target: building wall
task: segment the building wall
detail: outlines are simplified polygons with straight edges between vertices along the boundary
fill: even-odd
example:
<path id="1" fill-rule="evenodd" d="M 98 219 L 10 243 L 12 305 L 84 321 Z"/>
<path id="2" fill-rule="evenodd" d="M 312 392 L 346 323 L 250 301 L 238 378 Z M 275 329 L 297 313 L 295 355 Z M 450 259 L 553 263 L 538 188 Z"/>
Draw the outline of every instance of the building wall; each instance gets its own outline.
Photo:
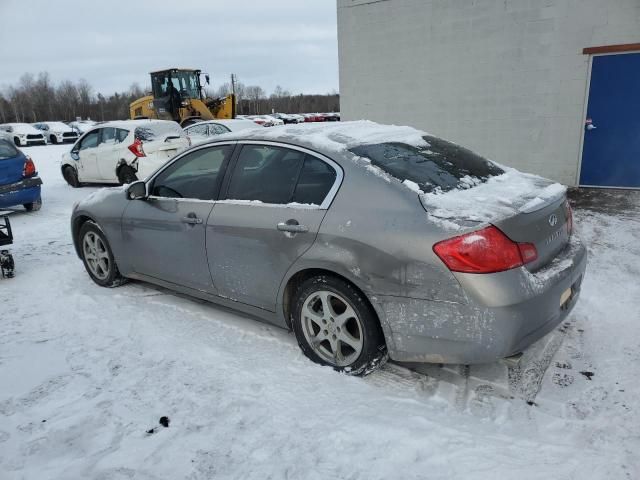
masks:
<path id="1" fill-rule="evenodd" d="M 338 0 L 338 21 L 341 109 L 343 120 L 368 119 L 385 123 L 408 124 L 469 147 L 491 159 L 571 185 L 577 182 L 589 64 L 589 56 L 581 54 L 584 47 L 640 42 L 640 0 Z"/>

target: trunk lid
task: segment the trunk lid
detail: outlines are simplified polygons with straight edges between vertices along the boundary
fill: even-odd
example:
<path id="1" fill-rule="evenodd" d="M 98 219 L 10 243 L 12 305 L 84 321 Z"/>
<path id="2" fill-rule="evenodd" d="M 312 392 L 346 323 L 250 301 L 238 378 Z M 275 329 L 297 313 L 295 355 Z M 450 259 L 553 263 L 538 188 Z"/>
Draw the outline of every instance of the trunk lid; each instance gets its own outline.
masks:
<path id="1" fill-rule="evenodd" d="M 570 235 L 568 206 L 565 187 L 540 177 L 505 168 L 505 174 L 490 178 L 484 183 L 461 190 L 454 190 L 440 194 L 421 194 L 422 204 L 432 218 L 445 221 L 443 226 L 455 229 L 468 229 L 485 224 L 493 224 L 515 242 L 535 244 L 538 256 L 536 260 L 525 265 L 532 272 L 546 266 L 568 243 Z"/>
<path id="2" fill-rule="evenodd" d="M 497 227 L 513 241 L 534 244 L 536 248 L 538 256 L 536 260 L 526 264 L 526 268 L 533 272 L 547 265 L 566 245 L 570 239 L 569 222 L 569 212 L 565 194 L 553 199 L 549 199 L 541 203 L 533 210 L 522 210 L 515 215 L 492 223 Z"/>
<path id="3" fill-rule="evenodd" d="M 20 181 L 23 177 L 23 171 L 26 158 L 23 154 L 8 141 L 0 139 L 0 185 L 6 185 Z"/>

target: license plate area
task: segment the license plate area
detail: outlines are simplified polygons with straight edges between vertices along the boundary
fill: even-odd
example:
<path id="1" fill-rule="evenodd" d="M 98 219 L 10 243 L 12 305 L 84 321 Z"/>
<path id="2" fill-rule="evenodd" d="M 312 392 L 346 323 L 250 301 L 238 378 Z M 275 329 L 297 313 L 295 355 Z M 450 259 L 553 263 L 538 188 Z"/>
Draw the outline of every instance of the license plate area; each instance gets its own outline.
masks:
<path id="1" fill-rule="evenodd" d="M 560 309 L 564 310 L 568 309 L 571 304 L 573 299 L 576 297 L 579 292 L 582 278 L 581 275 L 570 287 L 563 291 L 560 297 Z"/>

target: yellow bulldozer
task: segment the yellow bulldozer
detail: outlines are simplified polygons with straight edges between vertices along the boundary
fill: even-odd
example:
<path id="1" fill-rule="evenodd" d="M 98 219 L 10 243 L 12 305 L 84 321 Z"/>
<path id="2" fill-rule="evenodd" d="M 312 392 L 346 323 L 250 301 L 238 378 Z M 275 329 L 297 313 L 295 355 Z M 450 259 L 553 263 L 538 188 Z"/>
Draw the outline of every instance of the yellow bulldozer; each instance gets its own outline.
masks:
<path id="1" fill-rule="evenodd" d="M 152 94 L 138 99 L 130 104 L 130 119 L 150 118 L 155 119 L 174 120 L 184 127 L 202 120 L 221 119 L 235 119 L 236 100 L 234 92 L 224 97 L 215 99 L 205 97 L 201 83 L 201 76 L 204 75 L 207 85 L 210 80 L 208 74 L 202 74 L 202 70 L 171 68 L 150 73 L 151 79 Z"/>

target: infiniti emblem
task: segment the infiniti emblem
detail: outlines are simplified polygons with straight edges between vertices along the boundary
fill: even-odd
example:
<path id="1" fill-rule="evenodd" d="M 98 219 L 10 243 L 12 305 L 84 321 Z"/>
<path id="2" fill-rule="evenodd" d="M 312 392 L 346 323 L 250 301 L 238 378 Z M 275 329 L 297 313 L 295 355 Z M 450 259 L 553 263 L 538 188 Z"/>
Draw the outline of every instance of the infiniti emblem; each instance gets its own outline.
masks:
<path id="1" fill-rule="evenodd" d="M 553 227 L 557 224 L 558 220 L 557 215 L 555 214 L 551 214 L 548 219 L 548 222 L 551 227 Z"/>

